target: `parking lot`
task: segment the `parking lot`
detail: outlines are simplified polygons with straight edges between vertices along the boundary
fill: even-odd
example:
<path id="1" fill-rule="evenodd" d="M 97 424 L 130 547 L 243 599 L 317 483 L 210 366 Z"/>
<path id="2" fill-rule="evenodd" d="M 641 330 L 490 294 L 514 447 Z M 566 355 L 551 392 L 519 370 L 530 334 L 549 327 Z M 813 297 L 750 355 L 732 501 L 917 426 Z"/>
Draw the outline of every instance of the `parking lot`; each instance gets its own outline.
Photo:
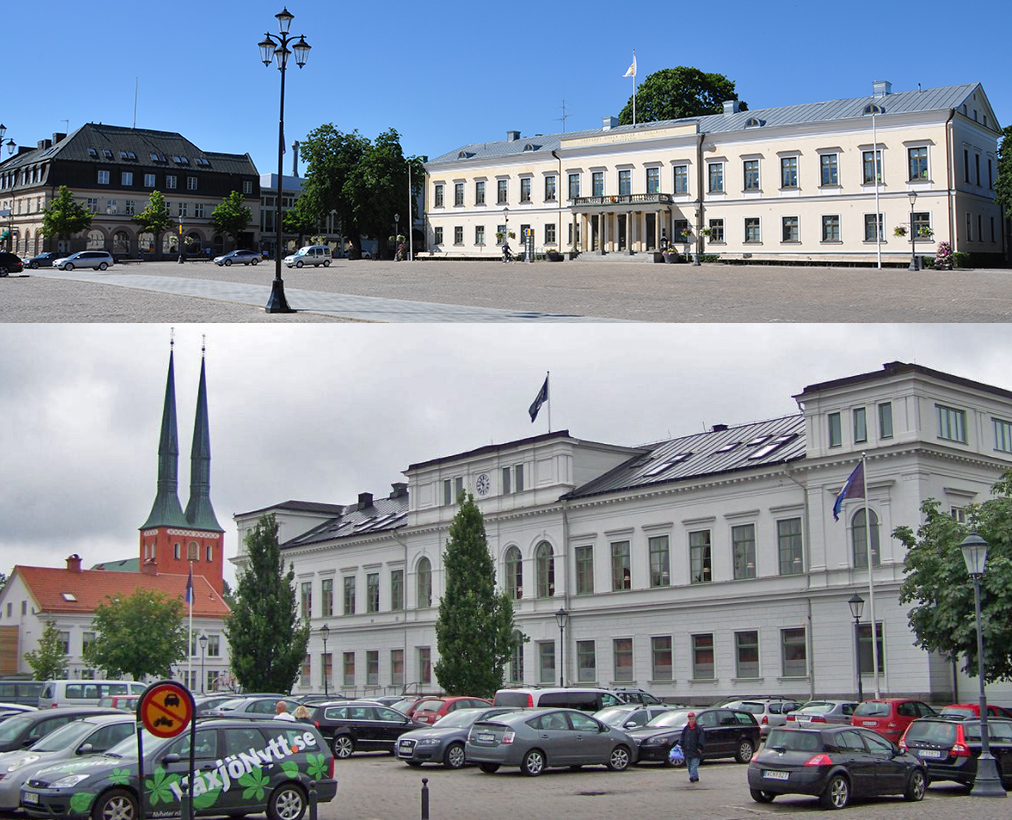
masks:
<path id="1" fill-rule="evenodd" d="M 453 772 L 434 766 L 411 768 L 386 754 L 360 754 L 337 763 L 338 795 L 333 803 L 320 806 L 320 820 L 406 820 L 419 818 L 422 779 L 428 777 L 430 820 L 612 820 L 664 820 L 683 817 L 698 820 L 738 820 L 782 816 L 903 820 L 926 820 L 970 816 L 977 820 L 1008 817 L 1012 807 L 1006 800 L 971 798 L 957 785 L 945 783 L 930 787 L 922 803 L 906 803 L 900 796 L 856 802 L 842 812 L 823 811 L 816 799 L 796 796 L 778 797 L 773 804 L 761 805 L 751 800 L 746 783 L 746 766 L 730 762 L 703 763 L 698 784 L 689 785 L 686 770 L 641 765 L 616 774 L 601 767 L 588 767 L 578 772 L 555 768 L 536 778 L 522 776 L 517 769 L 503 769 L 491 776 L 473 768 Z"/>

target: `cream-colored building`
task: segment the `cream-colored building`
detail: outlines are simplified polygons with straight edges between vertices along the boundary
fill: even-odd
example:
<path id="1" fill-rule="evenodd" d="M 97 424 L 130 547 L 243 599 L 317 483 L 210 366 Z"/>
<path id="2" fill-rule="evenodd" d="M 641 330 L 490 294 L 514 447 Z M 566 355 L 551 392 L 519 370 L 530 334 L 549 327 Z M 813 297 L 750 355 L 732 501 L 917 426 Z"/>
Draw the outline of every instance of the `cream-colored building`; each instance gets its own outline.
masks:
<path id="1" fill-rule="evenodd" d="M 875 82 L 871 96 L 740 112 L 732 101 L 721 114 L 625 127 L 606 116 L 600 130 L 525 137 L 511 130 L 505 141 L 469 144 L 428 162 L 426 229 L 431 252 L 451 256 L 499 255 L 502 235 L 516 234 L 511 247 L 521 245 L 529 227 L 535 249 L 607 253 L 641 253 L 659 250 L 666 241 L 681 251 L 719 254 L 721 259 L 789 262 L 907 262 L 913 253 L 934 256 L 938 242 L 948 241 L 954 251 L 992 255 L 995 263 L 1005 252 L 1000 208 L 993 201 L 1000 127 L 980 83 L 893 93 L 889 82 Z"/>

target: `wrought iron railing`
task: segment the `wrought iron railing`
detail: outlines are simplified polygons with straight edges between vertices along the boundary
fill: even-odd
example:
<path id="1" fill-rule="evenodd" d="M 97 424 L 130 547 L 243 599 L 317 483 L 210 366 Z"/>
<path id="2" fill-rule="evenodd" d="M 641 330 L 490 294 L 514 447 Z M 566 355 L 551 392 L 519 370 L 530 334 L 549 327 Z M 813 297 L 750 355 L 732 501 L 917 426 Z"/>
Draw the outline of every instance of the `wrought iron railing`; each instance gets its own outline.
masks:
<path id="1" fill-rule="evenodd" d="M 671 194 L 659 193 L 645 193 L 641 194 L 610 195 L 583 197 L 578 197 L 573 200 L 573 207 L 585 207 L 619 205 L 646 205 L 650 204 L 659 205 L 665 205 L 672 204 L 673 200 Z"/>

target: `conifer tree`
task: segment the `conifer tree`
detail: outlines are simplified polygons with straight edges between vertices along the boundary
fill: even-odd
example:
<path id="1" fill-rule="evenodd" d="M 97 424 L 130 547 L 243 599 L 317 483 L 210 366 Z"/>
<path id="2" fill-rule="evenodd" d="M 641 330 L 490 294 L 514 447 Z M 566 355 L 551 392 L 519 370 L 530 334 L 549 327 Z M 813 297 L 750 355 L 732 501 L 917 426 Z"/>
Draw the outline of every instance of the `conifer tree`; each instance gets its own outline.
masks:
<path id="1" fill-rule="evenodd" d="M 496 593 L 494 564 L 489 552 L 482 514 L 469 493 L 459 498 L 460 508 L 451 525 L 443 559 L 445 568 L 446 588 L 440 602 L 436 627 L 437 645 L 440 657 L 433 670 L 440 685 L 449 695 L 469 695 L 491 697 L 503 682 L 503 670 L 517 642 L 514 632 L 512 603 L 505 592 Z"/>
<path id="2" fill-rule="evenodd" d="M 235 592 L 235 603 L 225 629 L 231 652 L 231 668 L 237 682 L 246 692 L 289 692 L 298 675 L 306 653 L 310 627 L 309 621 L 300 622 L 297 609 L 293 566 L 285 573 L 278 538 L 278 528 L 275 515 L 263 515 L 245 540 L 247 563 L 238 576 Z"/>

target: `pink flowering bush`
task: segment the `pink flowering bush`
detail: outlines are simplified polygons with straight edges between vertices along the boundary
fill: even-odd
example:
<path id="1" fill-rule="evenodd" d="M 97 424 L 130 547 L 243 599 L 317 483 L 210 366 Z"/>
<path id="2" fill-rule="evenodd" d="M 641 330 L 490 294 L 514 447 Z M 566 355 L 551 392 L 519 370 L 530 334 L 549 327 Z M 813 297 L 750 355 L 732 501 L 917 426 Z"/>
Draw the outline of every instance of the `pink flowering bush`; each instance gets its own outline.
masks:
<path id="1" fill-rule="evenodd" d="M 936 269 L 947 268 L 952 268 L 952 252 L 950 243 L 942 241 L 938 243 L 935 258 L 935 265 Z"/>

